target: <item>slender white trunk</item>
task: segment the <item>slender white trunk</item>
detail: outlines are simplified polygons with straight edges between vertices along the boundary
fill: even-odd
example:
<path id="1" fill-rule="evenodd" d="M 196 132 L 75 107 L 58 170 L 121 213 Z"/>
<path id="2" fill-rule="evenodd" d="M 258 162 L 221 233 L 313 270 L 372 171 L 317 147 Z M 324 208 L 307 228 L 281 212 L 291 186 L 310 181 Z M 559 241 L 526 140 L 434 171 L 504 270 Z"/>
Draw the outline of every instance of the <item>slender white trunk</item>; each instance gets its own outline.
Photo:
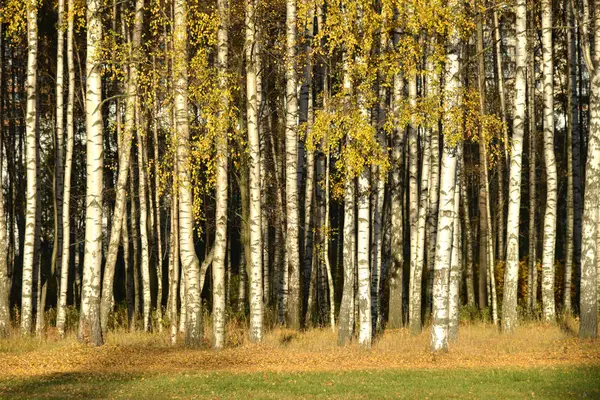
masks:
<path id="1" fill-rule="evenodd" d="M 86 119 L 86 200 L 85 248 L 82 287 L 82 294 L 78 336 L 79 340 L 97 345 L 103 344 L 102 333 L 100 323 L 100 295 L 102 251 L 103 175 L 103 132 L 102 109 L 101 47 L 102 38 L 101 4 L 99 0 L 87 0 L 87 23 L 86 96 L 85 103 Z"/>
<path id="2" fill-rule="evenodd" d="M 68 0 L 67 54 L 68 84 L 67 115 L 67 136 L 65 144 L 66 148 L 64 181 L 63 190 L 63 209 L 62 213 L 63 235 L 61 264 L 61 280 L 59 288 L 59 296 L 57 308 L 57 326 L 60 336 L 64 336 L 68 285 L 68 277 L 70 261 L 70 209 L 71 183 L 73 152 L 74 134 L 74 121 L 73 117 L 75 97 L 75 78 L 74 55 L 73 43 L 74 19 L 72 15 L 74 5 L 72 0 Z"/>
<path id="3" fill-rule="evenodd" d="M 598 305 L 597 284 L 598 253 L 597 240 L 598 231 L 597 227 L 599 213 L 598 209 L 600 189 L 600 138 L 600 52 L 596 51 L 593 59 L 591 59 L 589 46 L 586 42 L 588 30 L 588 8 L 586 3 L 584 10 L 584 23 L 582 27 L 582 44 L 587 66 L 591 76 L 590 93 L 590 110 L 588 152 L 586 163 L 584 202 L 582 234 L 580 300 L 580 325 L 579 336 L 583 338 L 597 338 Z M 594 0 L 595 10 L 593 22 L 595 50 L 599 49 L 600 43 L 600 0 Z"/>
<path id="4" fill-rule="evenodd" d="M 254 46 L 256 38 L 255 20 L 256 16 L 256 6 L 254 0 L 248 0 L 246 11 L 246 50 L 247 72 L 246 76 L 248 131 L 249 163 L 249 231 L 250 257 L 249 261 L 250 297 L 250 341 L 260 343 L 263 339 L 263 321 L 264 317 L 263 302 L 262 263 L 262 248 L 260 174 L 261 170 L 260 157 L 260 145 L 258 129 L 258 110 L 256 76 L 255 51 Z M 296 179 L 295 173 L 292 177 L 295 185 Z"/>
<path id="5" fill-rule="evenodd" d="M 461 283 L 462 240 L 460 218 L 460 207 L 462 180 L 462 145 L 459 144 L 458 153 L 458 162 L 454 198 L 454 210 L 452 251 L 449 275 L 449 303 L 448 301 L 449 308 L 448 315 L 449 319 L 448 326 L 448 341 L 458 341 L 458 326 L 459 316 L 460 296 L 459 292 Z"/>
<path id="6" fill-rule="evenodd" d="M 296 0 L 286 0 L 286 51 L 285 64 L 286 86 L 286 119 L 285 133 L 286 139 L 285 143 L 286 161 L 286 211 L 287 215 L 286 244 L 286 252 L 288 263 L 288 270 L 289 288 L 287 310 L 287 324 L 290 329 L 300 329 L 300 314 L 301 304 L 300 300 L 299 261 L 299 237 L 298 184 L 297 180 L 298 158 L 297 115 L 298 110 L 297 93 L 297 80 L 295 68 L 296 60 Z"/>
<path id="7" fill-rule="evenodd" d="M 217 349 L 224 347 L 225 341 L 225 261 L 227 242 L 227 208 L 228 186 L 228 147 L 227 143 L 228 123 L 228 117 L 226 111 L 229 107 L 229 98 L 227 80 L 228 46 L 228 0 L 218 0 L 219 27 L 217 37 L 217 58 L 219 81 L 221 114 L 219 120 L 219 130 L 216 137 L 217 159 L 216 196 L 216 226 L 214 246 L 214 254 L 212 266 L 213 301 L 212 314 L 213 333 L 212 346 Z"/>
<path id="8" fill-rule="evenodd" d="M 178 329 L 178 312 L 178 288 L 180 275 L 179 242 L 178 211 L 178 203 L 177 190 L 173 187 L 171 198 L 171 223 L 170 248 L 170 260 L 172 271 L 169 290 L 171 299 L 170 310 L 170 341 L 171 345 L 176 345 Z"/>
<path id="9" fill-rule="evenodd" d="M 431 341 L 430 345 L 431 351 L 448 351 L 449 292 L 449 276 L 451 263 L 455 207 L 454 204 L 456 185 L 457 155 L 457 149 L 453 142 L 460 131 L 451 118 L 450 111 L 461 106 L 460 90 L 460 42 L 457 30 L 453 29 L 450 34 L 447 50 L 447 57 L 445 87 L 445 108 L 444 143 L 442 155 L 439 200 L 439 210 L 434 275 L 432 321 Z"/>
<path id="10" fill-rule="evenodd" d="M 26 127 L 26 163 L 27 175 L 25 225 L 23 256 L 22 291 L 21 314 L 21 335 L 27 335 L 31 334 L 32 324 L 33 271 L 35 252 L 35 242 L 37 211 L 37 152 L 37 49 L 38 45 L 37 38 L 37 3 L 32 0 L 27 0 L 27 43 L 28 47 L 26 89 L 27 98 L 25 123 Z"/>
<path id="11" fill-rule="evenodd" d="M 547 195 L 544 223 L 543 251 L 542 260 L 542 288 L 543 318 L 547 321 L 555 321 L 554 280 L 555 271 L 554 264 L 556 236 L 557 201 L 557 173 L 554 149 L 554 86 L 552 38 L 552 5 L 551 0 L 542 0 L 542 27 L 543 81 L 544 103 L 543 113 L 544 117 L 544 157 L 546 169 Z"/>
<path id="12" fill-rule="evenodd" d="M 372 328 L 371 299 L 370 292 L 369 249 L 370 242 L 369 237 L 370 220 L 369 199 L 369 170 L 365 166 L 358 178 L 358 200 L 357 204 L 358 212 L 357 216 L 358 220 L 357 229 L 357 253 L 358 275 L 358 295 L 359 317 L 359 333 L 358 338 L 359 344 L 363 347 L 370 347 L 372 338 Z"/>
<path id="13" fill-rule="evenodd" d="M 116 186 L 116 196 L 108 248 L 104 271 L 101 306 L 101 325 L 104 333 L 107 329 L 108 319 L 112 306 L 113 290 L 115 269 L 126 208 L 127 185 L 131 161 L 131 147 L 135 125 L 135 113 L 138 85 L 138 63 L 142 36 L 144 5 L 144 0 L 136 0 L 133 37 L 130 46 L 129 52 L 130 60 L 127 66 L 128 72 L 126 87 L 126 100 L 125 123 L 122 141 L 119 145 L 119 163 Z M 138 162 L 140 170 L 140 186 L 145 184 L 142 178 L 141 145 L 138 151 Z M 138 140 L 141 144 L 141 127 L 138 127 Z M 144 323 L 145 331 L 149 320 L 149 313 Z M 144 248 L 142 244 L 142 265 L 144 265 Z"/>
<path id="14" fill-rule="evenodd" d="M 510 170 L 509 191 L 509 201 L 507 225 L 507 250 L 502 308 L 503 322 L 503 330 L 510 331 L 514 329 L 517 323 L 517 290 L 519 262 L 519 224 L 521 193 L 521 174 L 525 115 L 526 81 L 525 75 L 527 51 L 527 39 L 526 35 L 527 17 L 526 0 L 518 0 L 516 7 L 516 69 L 513 130 Z"/>
<path id="15" fill-rule="evenodd" d="M 182 266 L 185 271 L 186 319 L 186 344 L 194 346 L 200 345 L 203 334 L 202 322 L 201 295 L 199 284 L 200 265 L 194 247 L 194 224 L 192 206 L 192 194 L 190 166 L 193 161 L 190 158 L 188 106 L 187 88 L 188 84 L 187 73 L 187 21 L 186 0 L 174 0 L 174 59 L 173 63 L 174 83 L 174 97 L 176 124 L 177 146 L 177 159 L 179 198 L 180 255 Z"/>

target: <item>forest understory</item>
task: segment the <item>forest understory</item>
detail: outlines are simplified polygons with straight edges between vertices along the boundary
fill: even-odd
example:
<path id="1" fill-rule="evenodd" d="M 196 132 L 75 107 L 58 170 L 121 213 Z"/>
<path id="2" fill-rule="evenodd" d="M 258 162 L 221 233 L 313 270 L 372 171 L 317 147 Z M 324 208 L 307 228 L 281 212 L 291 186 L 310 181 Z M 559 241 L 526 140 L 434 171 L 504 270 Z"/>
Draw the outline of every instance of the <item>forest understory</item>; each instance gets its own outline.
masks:
<path id="1" fill-rule="evenodd" d="M 315 329 L 299 332 L 278 328 L 266 332 L 264 342 L 260 344 L 250 343 L 246 338 L 246 327 L 241 323 L 228 323 L 227 348 L 217 352 L 210 350 L 210 326 L 206 332 L 206 345 L 196 349 L 190 349 L 183 344 L 170 346 L 168 332 L 158 333 L 129 332 L 121 329 L 107 332 L 105 346 L 82 346 L 73 334 L 61 340 L 54 329 L 49 329 L 46 338 L 23 338 L 18 336 L 0 341 L 0 353 L 3 365 L 0 371 L 0 381 L 10 378 L 41 377 L 62 373 L 114 374 L 119 373 L 129 374 L 142 373 L 175 374 L 190 372 L 233 372 L 237 373 L 381 370 L 388 369 L 519 368 L 600 366 L 600 344 L 594 340 L 577 338 L 578 320 L 568 317 L 559 325 L 549 325 L 536 322 L 525 323 L 512 334 L 502 334 L 492 323 L 461 323 L 460 340 L 453 344 L 452 351 L 444 354 L 432 353 L 429 349 L 429 329 L 424 329 L 420 335 L 412 335 L 408 329 L 386 330 L 374 343 L 371 350 L 362 349 L 356 343 L 341 347 L 337 346 L 335 333 L 328 329 Z"/>

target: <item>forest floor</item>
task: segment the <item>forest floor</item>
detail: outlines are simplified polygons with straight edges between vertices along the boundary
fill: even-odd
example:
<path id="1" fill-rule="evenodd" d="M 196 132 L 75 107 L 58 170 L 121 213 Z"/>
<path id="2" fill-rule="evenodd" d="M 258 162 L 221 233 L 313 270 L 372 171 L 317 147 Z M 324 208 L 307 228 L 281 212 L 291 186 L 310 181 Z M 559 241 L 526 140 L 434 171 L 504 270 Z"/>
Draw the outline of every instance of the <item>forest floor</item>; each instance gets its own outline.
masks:
<path id="1" fill-rule="evenodd" d="M 353 344 L 341 348 L 336 345 L 336 335 L 327 329 L 314 329 L 302 334 L 280 329 L 269 331 L 261 345 L 248 344 L 242 331 L 230 331 L 228 347 L 220 351 L 187 348 L 182 345 L 169 346 L 167 332 L 150 334 L 116 331 L 108 333 L 104 347 L 90 347 L 79 344 L 73 336 L 60 341 L 51 330 L 44 339 L 11 338 L 0 341 L 0 398 L 245 398 L 319 397 L 366 398 L 397 397 L 420 398 L 558 398 L 577 397 L 600 398 L 600 341 L 578 339 L 569 328 L 530 323 L 521 325 L 513 334 L 501 334 L 492 324 L 461 324 L 458 342 L 452 343 L 448 354 L 434 355 L 429 350 L 429 328 L 416 337 L 404 329 L 386 331 L 368 351 Z"/>

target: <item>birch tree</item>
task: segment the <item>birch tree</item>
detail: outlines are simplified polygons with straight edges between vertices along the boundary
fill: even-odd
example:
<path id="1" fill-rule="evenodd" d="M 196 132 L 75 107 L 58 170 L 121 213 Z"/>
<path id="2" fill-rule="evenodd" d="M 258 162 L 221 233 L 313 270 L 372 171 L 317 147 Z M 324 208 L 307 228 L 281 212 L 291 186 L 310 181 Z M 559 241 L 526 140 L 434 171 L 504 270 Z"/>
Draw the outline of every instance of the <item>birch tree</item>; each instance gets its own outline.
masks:
<path id="1" fill-rule="evenodd" d="M 102 251 L 103 173 L 103 131 L 102 108 L 101 49 L 102 35 L 101 4 L 100 0 L 87 0 L 87 15 L 86 92 L 85 101 L 86 123 L 86 210 L 84 267 L 83 271 L 81 309 L 80 313 L 78 337 L 80 341 L 92 343 L 96 345 L 103 345 L 103 340 L 100 322 L 100 294 Z"/>
<path id="2" fill-rule="evenodd" d="M 37 29 L 37 3 L 33 0 L 28 0 L 26 4 L 27 22 L 27 48 L 26 107 L 26 164 L 27 168 L 26 187 L 26 210 L 25 233 L 23 251 L 22 291 L 21 310 L 21 335 L 29 335 L 32 329 L 33 293 L 33 276 L 35 251 L 34 250 L 35 244 L 37 213 L 37 178 L 38 174 L 37 155 L 37 50 L 38 46 Z"/>
<path id="3" fill-rule="evenodd" d="M 508 332 L 513 330 L 517 323 L 517 290 L 519 259 L 519 226 L 521 191 L 521 174 L 525 113 L 525 105 L 526 87 L 525 74 L 527 51 L 527 38 L 526 34 L 527 20 L 526 0 L 517 0 L 516 11 L 516 69 L 514 107 L 513 134 L 512 138 L 509 187 L 509 202 L 507 226 L 507 253 L 502 307 L 503 323 L 503 330 Z"/>
<path id="4" fill-rule="evenodd" d="M 297 80 L 295 66 L 297 25 L 296 16 L 296 0 L 286 0 L 286 47 L 285 66 L 286 88 L 285 136 L 286 166 L 285 182 L 287 223 L 286 236 L 286 254 L 288 262 L 289 276 L 289 289 L 287 309 L 287 324 L 290 329 L 300 329 L 300 314 L 301 308 L 299 270 L 300 266 L 299 257 L 299 232 L 298 189 L 297 179 L 298 159 L 297 114 L 298 110 L 297 95 Z"/>
<path id="5" fill-rule="evenodd" d="M 583 14 L 583 22 L 580 26 L 584 59 L 591 77 L 590 90 L 590 113 L 588 147 L 585 175 L 584 205 L 582 223 L 581 275 L 580 294 L 580 325 L 579 336 L 583 338 L 592 337 L 597 337 L 598 303 L 597 294 L 597 236 L 598 206 L 600 187 L 600 51 L 596 50 L 600 48 L 600 0 L 594 0 L 594 11 L 592 23 L 594 47 L 596 51 L 592 54 L 589 46 L 586 42 L 589 34 L 589 11 L 587 1 L 584 1 Z"/>
<path id="6" fill-rule="evenodd" d="M 452 117 L 452 110 L 461 106 L 459 73 L 460 69 L 460 40 L 457 28 L 453 27 L 450 32 L 446 47 L 447 53 L 444 94 L 445 95 L 444 140 L 441 163 L 438 228 L 434 270 L 433 303 L 431 337 L 430 347 L 432 351 L 448 351 L 449 294 L 449 275 L 452 253 L 455 205 L 454 205 L 456 185 L 457 159 L 456 133 L 458 124 Z M 454 1 L 450 4 L 456 8 L 458 2 Z"/>
<path id="7" fill-rule="evenodd" d="M 61 273 L 57 309 L 57 329 L 62 337 L 65 333 L 65 325 L 68 285 L 69 279 L 71 226 L 70 219 L 71 193 L 71 184 L 73 157 L 74 133 L 74 114 L 75 92 L 75 73 L 73 41 L 74 25 L 74 20 L 73 15 L 74 5 L 73 0 L 68 0 L 67 4 L 68 10 L 67 33 L 67 60 L 68 84 L 66 126 L 66 133 L 67 133 L 65 145 L 66 149 L 64 168 L 63 203 L 62 219 L 63 229 L 63 235 L 61 265 L 60 269 Z"/>
<path id="8" fill-rule="evenodd" d="M 258 110 L 256 77 L 255 50 L 254 46 L 256 33 L 255 21 L 256 15 L 256 5 L 254 0 L 247 0 L 246 11 L 246 76 L 248 132 L 249 160 L 249 230 L 250 257 L 249 261 L 250 297 L 250 341 L 260 343 L 263 339 L 263 318 L 262 247 L 260 180 L 260 146 L 258 128 Z M 295 170 L 291 177 L 295 189 L 297 189 Z M 286 186 L 288 184 L 290 170 L 287 170 Z M 288 213 L 288 236 L 289 238 L 290 218 Z M 298 250 L 296 246 L 296 255 L 299 256 Z M 290 139 L 288 134 L 285 139 Z M 297 237 L 297 225 L 296 227 L 296 239 Z M 296 268 L 300 267 L 298 262 Z"/>
<path id="9" fill-rule="evenodd" d="M 192 346 L 200 345 L 203 334 L 202 321 L 200 278 L 200 265 L 194 247 L 194 225 L 192 207 L 192 193 L 190 173 L 190 165 L 188 104 L 187 47 L 187 5 L 186 0 L 174 0 L 174 58 L 173 63 L 174 85 L 174 99 L 177 145 L 176 157 L 177 169 L 177 181 L 179 200 L 179 222 L 180 257 L 185 278 L 186 313 L 185 320 L 186 344 Z"/>
<path id="10" fill-rule="evenodd" d="M 544 116 L 544 158 L 546 169 L 547 197 L 544 224 L 542 267 L 542 290 L 543 316 L 546 321 L 555 321 L 554 282 L 554 262 L 556 235 L 557 201 L 557 174 L 554 150 L 554 83 L 552 36 L 552 0 L 542 0 L 542 37 L 544 106 L 543 110 Z M 523 103 L 525 103 L 525 88 L 523 88 Z M 525 112 L 523 104 L 523 118 Z"/>
<path id="11" fill-rule="evenodd" d="M 217 61 L 220 97 L 220 107 L 221 111 L 218 121 L 216 141 L 217 153 L 216 200 L 216 227 L 212 268 L 213 300 L 212 318 L 213 328 L 213 348 L 219 349 L 223 347 L 225 342 L 225 261 L 227 242 L 227 211 L 228 189 L 228 147 L 227 142 L 229 97 L 227 80 L 228 42 L 229 6 L 227 0 L 218 0 L 219 27 L 217 34 Z"/>
<path id="12" fill-rule="evenodd" d="M 104 272 L 101 307 L 101 321 L 103 332 L 107 329 L 108 318 L 112 307 L 112 303 L 115 268 L 122 231 L 127 204 L 126 205 L 127 185 L 131 163 L 131 148 L 135 126 L 135 112 L 137 97 L 139 69 L 139 61 L 141 57 L 141 43 L 143 26 L 144 0 L 136 0 L 135 6 L 134 23 L 132 39 L 129 44 L 129 62 L 127 66 L 126 96 L 125 121 L 124 130 L 119 149 L 119 164 L 117 177 L 115 206 L 111 226 L 111 231 Z M 149 319 L 149 307 L 145 315 L 144 331 L 148 328 Z M 142 254 L 142 267 L 145 271 L 144 257 Z M 146 247 L 146 260 L 147 258 L 147 245 Z M 141 153 L 141 146 L 138 153 Z M 149 304 L 149 297 L 147 303 Z"/>

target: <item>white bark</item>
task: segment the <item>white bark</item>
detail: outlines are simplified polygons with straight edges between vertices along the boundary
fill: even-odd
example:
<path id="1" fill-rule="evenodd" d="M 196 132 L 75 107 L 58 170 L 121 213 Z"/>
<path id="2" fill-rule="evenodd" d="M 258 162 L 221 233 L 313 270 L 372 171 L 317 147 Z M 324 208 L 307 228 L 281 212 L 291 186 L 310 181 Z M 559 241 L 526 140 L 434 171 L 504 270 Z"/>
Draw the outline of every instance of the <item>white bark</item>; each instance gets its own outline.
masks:
<path id="1" fill-rule="evenodd" d="M 65 162 L 64 167 L 65 171 L 64 176 L 62 212 L 63 235 L 61 264 L 61 278 L 59 290 L 59 297 L 57 307 L 57 328 L 60 336 L 64 336 L 68 285 L 68 279 L 70 260 L 70 209 L 71 183 L 73 152 L 74 134 L 74 121 L 73 117 L 75 97 L 75 78 L 74 55 L 73 43 L 74 19 L 72 15 L 74 5 L 72 0 L 68 0 L 67 54 L 68 84 L 67 113 L 67 135 L 65 144 L 66 150 Z"/>
<path id="2" fill-rule="evenodd" d="M 554 99 L 552 34 L 552 5 L 551 0 L 542 0 L 542 30 L 543 78 L 544 106 L 543 110 L 544 118 L 544 157 L 546 169 L 547 197 L 544 224 L 543 248 L 542 261 L 542 290 L 543 318 L 547 321 L 555 321 L 554 280 L 555 271 L 554 264 L 556 236 L 557 201 L 557 173 L 554 149 Z"/>
<path id="3" fill-rule="evenodd" d="M 99 0 L 87 0 L 87 22 L 86 97 L 85 101 L 86 121 L 86 207 L 85 246 L 81 304 L 78 339 L 98 345 L 104 344 L 100 324 L 100 295 L 102 248 L 103 178 L 103 132 L 102 107 L 101 48 L 102 36 L 101 5 Z"/>
<path id="4" fill-rule="evenodd" d="M 357 253 L 358 275 L 358 296 L 359 318 L 359 333 L 358 338 L 359 344 L 363 347 L 370 347 L 372 338 L 372 322 L 371 307 L 370 284 L 371 284 L 369 266 L 369 248 L 370 242 L 369 238 L 370 222 L 369 197 L 369 185 L 368 168 L 364 167 L 363 171 L 358 178 L 358 200 L 357 204 L 358 210 L 357 216 L 358 220 L 357 230 Z"/>
<path id="5" fill-rule="evenodd" d="M 127 186 L 131 161 L 131 148 L 135 124 L 135 113 L 138 85 L 138 67 L 143 25 L 144 0 L 136 0 L 134 22 L 133 38 L 130 44 L 129 53 L 128 73 L 126 87 L 126 101 L 125 121 L 123 137 L 119 147 L 119 163 L 116 186 L 116 196 L 108 248 L 104 271 L 101 306 L 101 324 L 104 333 L 107 329 L 108 318 L 112 307 L 113 288 L 115 269 L 125 213 L 126 205 Z M 139 149 L 138 163 L 140 170 L 140 186 L 144 184 L 142 180 L 141 145 Z M 149 320 L 149 308 L 148 315 L 144 314 L 145 322 L 144 327 L 145 331 Z M 142 244 L 142 267 L 144 271 L 144 248 Z M 138 140 L 141 144 L 140 136 L 140 127 L 138 127 Z M 147 244 L 146 246 L 146 261 L 147 259 Z"/>
<path id="6" fill-rule="evenodd" d="M 503 330 L 510 331 L 514 329 L 517 323 L 517 290 L 519 262 L 519 224 L 521 193 L 521 175 L 525 112 L 526 84 L 525 74 L 527 51 L 527 39 L 526 35 L 527 17 L 526 0 L 518 0 L 516 8 L 516 41 L 517 45 L 516 52 L 516 69 L 513 130 L 511 154 L 509 189 L 509 201 L 507 225 L 507 250 L 502 308 L 503 322 Z"/>
<path id="7" fill-rule="evenodd" d="M 452 249 L 449 276 L 449 290 L 448 294 L 449 298 L 448 304 L 449 308 L 448 313 L 449 320 L 448 325 L 448 341 L 454 341 L 458 340 L 458 327 L 459 317 L 460 295 L 459 291 L 461 283 L 462 243 L 460 216 L 460 210 L 462 179 L 462 145 L 459 144 L 458 151 L 458 164 L 457 168 L 454 198 L 454 211 Z"/>
<path id="8" fill-rule="evenodd" d="M 286 154 L 286 203 L 287 223 L 286 236 L 286 254 L 288 262 L 289 288 L 287 310 L 287 324 L 290 329 L 300 329 L 300 313 L 301 305 L 300 301 L 299 260 L 299 236 L 298 185 L 297 179 L 298 163 L 298 152 L 297 115 L 298 110 L 297 93 L 297 80 L 295 68 L 297 23 L 296 18 L 296 0 L 286 0 L 286 55 L 285 60 L 286 94 L 285 150 Z"/>
<path id="9" fill-rule="evenodd" d="M 459 72 L 460 68 L 460 42 L 457 30 L 453 29 L 450 34 L 447 50 L 447 57 L 445 87 L 445 94 L 446 98 L 445 107 L 446 114 L 444 129 L 444 145 L 442 155 L 439 200 L 439 210 L 434 273 L 432 324 L 431 340 L 430 347 L 432 351 L 448 351 L 449 293 L 449 273 L 451 261 L 455 209 L 454 204 L 456 186 L 457 150 L 451 141 L 456 140 L 456 132 L 460 127 L 454 126 L 456 122 L 451 120 L 448 112 L 461 105 L 461 99 L 458 90 L 460 86 Z"/>
<path id="10" fill-rule="evenodd" d="M 226 111 L 229 107 L 229 100 L 227 80 L 228 46 L 228 29 L 229 21 L 227 0 L 218 0 L 219 27 L 217 34 L 217 59 L 219 79 L 220 101 L 221 112 L 216 140 L 217 156 L 216 199 L 216 227 L 212 268 L 213 304 L 212 311 L 213 337 L 212 342 L 213 348 L 219 349 L 224 347 L 225 341 L 225 261 L 227 242 L 227 209 L 228 187 L 228 147 L 227 143 L 228 123 L 228 117 Z"/>
<path id="11" fill-rule="evenodd" d="M 582 228 L 581 270 L 580 297 L 580 325 L 579 336 L 583 338 L 597 338 L 598 313 L 597 282 L 598 255 L 597 240 L 598 231 L 597 226 L 599 213 L 598 209 L 600 189 L 600 52 L 596 51 L 591 61 L 589 46 L 586 42 L 587 38 L 587 4 L 584 10 L 584 23 L 582 27 L 582 44 L 587 66 L 591 76 L 590 93 L 590 112 L 588 150 L 586 165 L 584 201 Z M 600 45 L 600 1 L 595 0 L 594 27 L 594 43 L 596 50 Z"/>
<path id="12" fill-rule="evenodd" d="M 37 86 L 37 3 L 32 0 L 27 0 L 27 44 L 28 48 L 27 65 L 26 92 L 27 97 L 25 122 L 26 126 L 26 163 L 27 175 L 25 225 L 23 256 L 22 291 L 21 314 L 21 335 L 30 335 L 32 327 L 33 274 L 37 208 L 36 204 L 37 194 Z"/>
<path id="13" fill-rule="evenodd" d="M 200 345 L 203 334 L 202 322 L 201 295 L 199 284 L 199 275 L 200 267 L 194 246 L 194 226 L 192 206 L 192 193 L 190 172 L 191 162 L 190 156 L 187 85 L 187 21 L 186 0 L 174 0 L 174 60 L 173 65 L 174 79 L 174 98 L 176 123 L 177 147 L 177 157 L 179 200 L 180 255 L 182 267 L 185 271 L 186 319 L 186 344 L 194 346 Z"/>
<path id="14" fill-rule="evenodd" d="M 260 343 L 263 339 L 263 321 L 264 317 L 263 302 L 262 261 L 262 247 L 260 174 L 261 170 L 260 157 L 260 145 L 258 129 L 258 110 L 256 76 L 255 51 L 254 47 L 256 32 L 255 24 L 256 12 L 256 5 L 254 0 L 248 0 L 246 11 L 246 63 L 247 115 L 248 121 L 247 125 L 249 153 L 249 233 L 250 255 L 249 264 L 250 294 L 249 298 L 250 304 L 250 341 Z M 295 174 L 291 176 L 295 186 L 296 178 Z"/>

